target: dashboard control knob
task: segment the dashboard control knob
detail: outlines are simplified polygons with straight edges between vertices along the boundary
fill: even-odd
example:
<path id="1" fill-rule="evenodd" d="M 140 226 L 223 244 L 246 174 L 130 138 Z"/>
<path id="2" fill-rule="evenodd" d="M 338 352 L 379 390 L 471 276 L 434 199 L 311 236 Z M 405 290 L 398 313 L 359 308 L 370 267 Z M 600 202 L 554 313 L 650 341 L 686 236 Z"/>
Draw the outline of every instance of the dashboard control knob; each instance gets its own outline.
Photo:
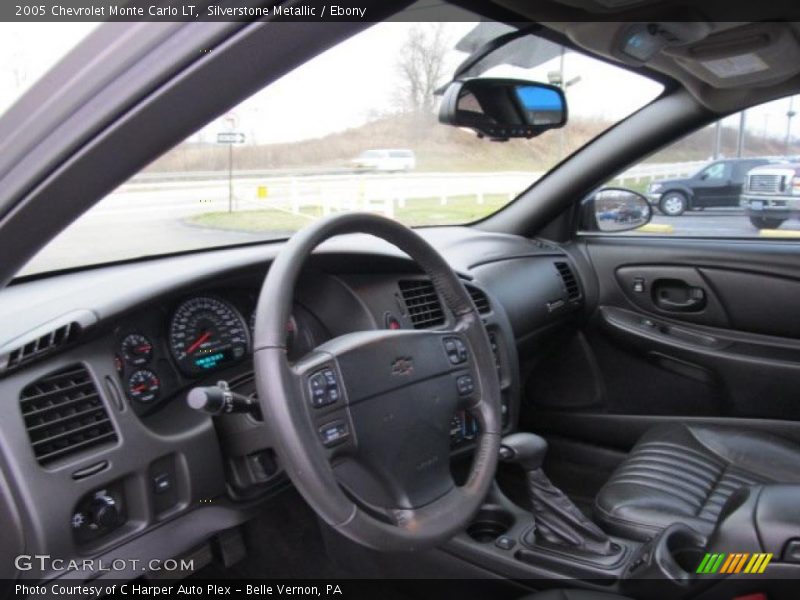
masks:
<path id="1" fill-rule="evenodd" d="M 116 500 L 111 496 L 104 492 L 98 492 L 92 500 L 90 505 L 91 517 L 91 522 L 100 528 L 110 529 L 117 525 L 120 517 L 120 512 Z"/>

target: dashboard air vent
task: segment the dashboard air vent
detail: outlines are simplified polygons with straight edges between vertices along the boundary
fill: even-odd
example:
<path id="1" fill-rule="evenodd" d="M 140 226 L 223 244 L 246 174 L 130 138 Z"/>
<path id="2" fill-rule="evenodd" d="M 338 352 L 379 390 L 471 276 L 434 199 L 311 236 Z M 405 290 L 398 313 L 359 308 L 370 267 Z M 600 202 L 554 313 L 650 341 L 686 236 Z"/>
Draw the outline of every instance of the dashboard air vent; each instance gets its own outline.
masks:
<path id="1" fill-rule="evenodd" d="M 571 302 L 580 298 L 580 289 L 576 278 L 568 263 L 564 262 L 555 262 L 554 264 L 563 282 L 567 295 L 567 299 Z"/>
<path id="2" fill-rule="evenodd" d="M 23 389 L 20 396 L 21 411 L 34 453 L 39 463 L 43 465 L 98 445 L 117 441 L 117 435 L 94 382 L 87 369 L 81 365 L 74 365 L 43 377 Z"/>
<path id="3" fill-rule="evenodd" d="M 74 340 L 81 328 L 77 322 L 69 322 L 9 351 L 5 361 L 5 370 L 11 370 L 41 357 L 52 352 Z"/>
<path id="4" fill-rule="evenodd" d="M 480 314 L 485 314 L 491 311 L 490 303 L 486 294 L 480 289 L 467 284 L 466 288 L 470 295 L 474 304 L 475 304 L 477 309 Z"/>
<path id="5" fill-rule="evenodd" d="M 18 333 L 9 340 L 0 339 L 0 378 L 13 370 L 27 366 L 28 364 L 62 350 L 75 341 L 82 332 L 97 322 L 97 316 L 94 312 L 84 309 L 77 309 L 51 320 L 23 333 Z M 8 327 L 0 331 L 0 338 L 4 335 L 14 335 L 13 327 Z"/>
<path id="6" fill-rule="evenodd" d="M 445 315 L 439 298 L 432 283 L 428 280 L 400 280 L 398 284 L 410 319 L 415 329 L 423 329 L 442 325 L 445 321 Z"/>

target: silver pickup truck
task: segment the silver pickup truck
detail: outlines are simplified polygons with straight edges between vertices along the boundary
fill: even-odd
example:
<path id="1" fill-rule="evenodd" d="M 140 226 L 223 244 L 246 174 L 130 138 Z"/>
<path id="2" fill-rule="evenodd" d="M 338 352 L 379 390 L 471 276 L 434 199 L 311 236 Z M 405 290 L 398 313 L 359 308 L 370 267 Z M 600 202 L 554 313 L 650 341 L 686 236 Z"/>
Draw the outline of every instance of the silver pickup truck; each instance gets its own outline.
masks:
<path id="1" fill-rule="evenodd" d="M 740 199 L 740 204 L 753 225 L 759 229 L 775 229 L 788 219 L 800 216 L 800 162 L 778 165 L 769 165 L 754 168 L 748 172 Z"/>

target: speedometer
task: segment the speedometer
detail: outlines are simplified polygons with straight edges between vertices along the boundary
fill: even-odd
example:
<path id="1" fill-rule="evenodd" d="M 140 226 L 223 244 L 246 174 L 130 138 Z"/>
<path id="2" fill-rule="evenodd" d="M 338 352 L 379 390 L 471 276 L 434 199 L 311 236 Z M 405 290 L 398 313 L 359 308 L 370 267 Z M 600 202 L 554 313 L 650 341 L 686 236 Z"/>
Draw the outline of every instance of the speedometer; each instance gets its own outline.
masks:
<path id="1" fill-rule="evenodd" d="M 188 374 L 195 375 L 220 368 L 239 361 L 246 355 L 249 347 L 249 340 L 247 326 L 242 315 L 230 304 L 214 297 L 200 296 L 185 301 L 176 310 L 170 323 L 169 338 L 171 352 L 181 370 Z"/>

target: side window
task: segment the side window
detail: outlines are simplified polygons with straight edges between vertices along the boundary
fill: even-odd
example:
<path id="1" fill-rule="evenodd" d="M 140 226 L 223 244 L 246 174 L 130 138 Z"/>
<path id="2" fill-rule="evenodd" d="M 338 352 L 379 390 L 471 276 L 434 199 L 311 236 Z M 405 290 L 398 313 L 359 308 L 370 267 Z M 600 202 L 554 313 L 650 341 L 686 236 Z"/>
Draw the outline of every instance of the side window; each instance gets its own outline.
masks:
<path id="1" fill-rule="evenodd" d="M 701 172 L 700 179 L 705 180 L 724 180 L 729 178 L 730 167 L 730 163 L 715 163 Z"/>
<path id="2" fill-rule="evenodd" d="M 616 231 L 600 228 L 615 235 L 653 235 L 721 238 L 740 237 L 800 237 L 800 132 L 795 133 L 795 99 L 788 97 L 751 108 L 723 119 L 685 137 L 638 163 L 606 183 L 606 187 L 627 188 L 645 196 L 652 210 L 650 223 L 631 231 Z"/>

